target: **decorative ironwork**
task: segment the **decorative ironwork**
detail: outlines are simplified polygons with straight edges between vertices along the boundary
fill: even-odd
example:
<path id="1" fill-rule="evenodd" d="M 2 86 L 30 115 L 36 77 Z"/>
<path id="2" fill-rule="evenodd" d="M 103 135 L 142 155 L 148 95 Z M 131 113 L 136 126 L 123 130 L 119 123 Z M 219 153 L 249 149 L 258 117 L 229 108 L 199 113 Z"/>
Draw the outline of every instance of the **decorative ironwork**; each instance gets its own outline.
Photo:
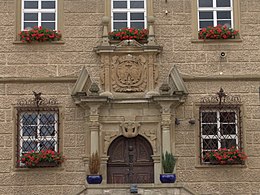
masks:
<path id="1" fill-rule="evenodd" d="M 240 96 L 236 95 L 230 95 L 226 94 L 222 88 L 220 88 L 220 91 L 215 94 L 217 95 L 211 95 L 201 98 L 201 103 L 218 103 L 220 105 L 228 103 L 230 104 L 233 103 L 237 103 L 237 104 L 241 103 L 241 99 Z"/>
<path id="2" fill-rule="evenodd" d="M 42 105 L 54 105 L 58 104 L 58 102 L 56 98 L 50 98 L 48 99 L 41 96 L 42 94 L 41 92 L 37 93 L 33 91 L 34 97 L 32 98 L 27 98 L 29 99 L 22 98 L 17 101 L 17 105 L 22 106 L 34 106 L 38 107 Z"/>
<path id="3" fill-rule="evenodd" d="M 33 107 L 35 108 L 27 107 L 21 107 L 17 109 L 17 160 L 17 166 L 22 168 L 23 164 L 19 162 L 19 160 L 23 154 L 28 152 L 33 151 L 49 150 L 58 151 L 58 144 L 59 112 L 58 108 L 50 107 Z"/>
<path id="4" fill-rule="evenodd" d="M 219 149 L 220 148 L 230 148 L 234 147 L 238 149 L 238 150 L 242 150 L 242 134 L 241 127 L 242 129 L 241 120 L 241 113 L 239 105 L 222 105 L 216 104 L 218 105 L 202 105 L 200 108 L 200 137 L 201 155 L 202 163 L 210 163 L 204 159 L 206 152 Z"/>

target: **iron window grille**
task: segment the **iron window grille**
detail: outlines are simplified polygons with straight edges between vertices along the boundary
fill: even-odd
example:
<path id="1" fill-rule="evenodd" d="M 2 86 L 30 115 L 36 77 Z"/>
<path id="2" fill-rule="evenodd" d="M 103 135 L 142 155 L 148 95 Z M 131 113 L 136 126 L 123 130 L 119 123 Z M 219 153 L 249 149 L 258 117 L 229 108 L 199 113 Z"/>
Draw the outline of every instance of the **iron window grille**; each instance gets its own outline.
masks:
<path id="1" fill-rule="evenodd" d="M 36 26 L 41 26 L 49 29 L 56 30 L 57 30 L 57 0 L 22 0 L 22 14 L 21 19 L 22 21 L 21 30 L 24 30 L 32 28 Z"/>
<path id="2" fill-rule="evenodd" d="M 42 150 L 51 150 L 59 153 L 59 110 L 57 106 L 58 102 L 56 98 L 48 98 L 41 97 L 42 93 L 41 92 L 37 93 L 33 91 L 34 97 L 32 98 L 22 98 L 17 101 L 17 163 L 17 167 L 23 167 L 26 165 L 21 162 L 21 158 L 23 154 L 30 152 L 39 152 Z"/>
<path id="3" fill-rule="evenodd" d="M 198 24 L 199 30 L 206 27 L 210 26 L 225 25 L 230 28 L 233 28 L 233 0 L 198 0 Z"/>
<path id="4" fill-rule="evenodd" d="M 139 29 L 145 28 L 147 27 L 146 20 L 146 0 L 111 0 L 111 8 L 112 6 L 111 12 L 111 16 L 112 20 L 111 24 L 112 26 L 111 30 L 117 30 L 123 28 L 129 28 L 131 27 Z"/>
<path id="5" fill-rule="evenodd" d="M 48 108 L 17 108 L 17 128 L 18 132 L 17 135 L 18 142 L 17 140 L 18 146 L 18 159 L 20 159 L 22 155 L 28 152 L 33 151 L 38 152 L 42 150 L 52 150 L 58 152 L 59 146 L 58 148 L 59 122 L 59 112 L 58 108 L 46 107 Z M 17 162 L 20 167 L 24 165 L 18 160 Z"/>
<path id="6" fill-rule="evenodd" d="M 209 159 L 205 158 L 207 152 L 218 150 L 220 148 L 224 148 L 228 149 L 235 148 L 240 151 L 242 151 L 242 122 L 241 111 L 240 106 L 241 100 L 239 96 L 235 96 L 227 95 L 222 88 L 214 95 L 208 96 L 201 99 L 202 104 L 199 109 L 200 119 L 200 155 L 201 163 L 209 163 Z"/>

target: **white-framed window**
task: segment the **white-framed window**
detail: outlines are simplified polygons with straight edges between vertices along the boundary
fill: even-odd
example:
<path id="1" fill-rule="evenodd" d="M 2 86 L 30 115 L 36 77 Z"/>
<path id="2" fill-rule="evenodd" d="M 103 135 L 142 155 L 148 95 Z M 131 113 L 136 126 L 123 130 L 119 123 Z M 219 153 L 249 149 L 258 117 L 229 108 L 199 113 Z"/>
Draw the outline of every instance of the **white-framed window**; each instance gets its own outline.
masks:
<path id="1" fill-rule="evenodd" d="M 226 148 L 228 149 L 234 147 L 241 150 L 241 124 L 240 126 L 241 121 L 240 110 L 239 106 L 231 106 L 227 107 L 219 106 L 202 106 L 200 109 L 200 143 L 202 162 L 205 162 L 203 158 L 207 152 L 216 150 L 220 148 Z"/>
<path id="2" fill-rule="evenodd" d="M 21 25 L 21 30 L 24 30 L 32 28 L 36 26 L 41 26 L 49 29 L 56 30 L 57 30 L 57 0 L 22 0 Z"/>
<path id="3" fill-rule="evenodd" d="M 133 27 L 138 29 L 147 28 L 146 19 L 147 18 L 146 11 L 146 0 L 111 0 L 111 25 L 113 26 L 110 28 L 114 30 L 129 27 L 127 28 Z"/>
<path id="4" fill-rule="evenodd" d="M 39 110 L 35 109 L 28 109 L 24 108 L 22 109 L 18 109 L 17 116 L 17 134 L 18 150 L 17 154 L 19 159 L 25 153 L 33 151 L 49 150 L 58 151 L 59 149 L 58 145 L 59 125 L 59 113 L 58 108 L 47 108 Z M 22 166 L 22 164 L 18 162 L 18 166 Z"/>
<path id="5" fill-rule="evenodd" d="M 225 25 L 230 28 L 234 28 L 233 15 L 233 0 L 197 0 L 198 2 L 197 1 L 198 9 L 197 7 L 198 13 L 198 30 L 205 28 L 209 26 Z"/>

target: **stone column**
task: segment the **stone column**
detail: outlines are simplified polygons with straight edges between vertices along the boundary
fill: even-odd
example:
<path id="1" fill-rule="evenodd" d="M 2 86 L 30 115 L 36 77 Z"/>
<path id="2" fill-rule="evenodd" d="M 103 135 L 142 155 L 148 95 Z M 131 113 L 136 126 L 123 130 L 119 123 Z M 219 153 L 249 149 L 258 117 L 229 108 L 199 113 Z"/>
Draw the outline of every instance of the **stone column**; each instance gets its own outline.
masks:
<path id="1" fill-rule="evenodd" d="M 152 158 L 154 162 L 154 182 L 155 184 L 159 184 L 161 183 L 160 180 L 161 168 L 160 159 L 161 159 L 160 155 L 153 155 Z"/>
<path id="2" fill-rule="evenodd" d="M 148 90 L 149 91 L 153 91 L 154 89 L 154 56 L 153 54 L 149 54 L 148 57 L 148 88 L 147 86 Z"/>
<path id="3" fill-rule="evenodd" d="M 104 86 L 104 92 L 99 95 L 104 96 L 110 96 L 112 95 L 110 89 L 111 89 L 110 86 L 110 76 L 111 78 L 110 69 L 110 64 L 109 66 L 110 60 L 109 55 L 101 55 L 102 70 L 101 73 L 100 77 L 102 85 Z"/>
<path id="4" fill-rule="evenodd" d="M 94 153 L 97 151 L 100 155 L 99 144 L 99 131 L 100 126 L 99 121 L 99 110 L 100 104 L 91 104 L 90 106 L 89 104 L 90 110 L 89 121 L 90 139 L 90 156 L 93 152 Z"/>
<path id="5" fill-rule="evenodd" d="M 170 131 L 171 119 L 171 113 L 170 111 L 171 103 L 160 103 L 161 107 L 162 107 L 161 112 L 161 124 L 162 140 L 162 152 L 165 153 L 166 151 L 171 152 L 171 135 Z"/>

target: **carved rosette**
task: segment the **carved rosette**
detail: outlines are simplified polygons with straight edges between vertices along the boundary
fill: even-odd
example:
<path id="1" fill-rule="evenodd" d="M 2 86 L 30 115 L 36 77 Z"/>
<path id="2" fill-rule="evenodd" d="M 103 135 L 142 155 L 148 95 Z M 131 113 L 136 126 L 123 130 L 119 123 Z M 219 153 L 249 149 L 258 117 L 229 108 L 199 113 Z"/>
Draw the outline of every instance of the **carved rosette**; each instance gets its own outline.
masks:
<path id="1" fill-rule="evenodd" d="M 112 87 L 115 92 L 144 92 L 147 85 L 147 63 L 146 58 L 140 55 L 138 56 L 134 56 L 130 54 L 127 55 L 123 56 L 114 56 L 112 59 L 112 74 L 111 72 L 112 80 Z"/>

